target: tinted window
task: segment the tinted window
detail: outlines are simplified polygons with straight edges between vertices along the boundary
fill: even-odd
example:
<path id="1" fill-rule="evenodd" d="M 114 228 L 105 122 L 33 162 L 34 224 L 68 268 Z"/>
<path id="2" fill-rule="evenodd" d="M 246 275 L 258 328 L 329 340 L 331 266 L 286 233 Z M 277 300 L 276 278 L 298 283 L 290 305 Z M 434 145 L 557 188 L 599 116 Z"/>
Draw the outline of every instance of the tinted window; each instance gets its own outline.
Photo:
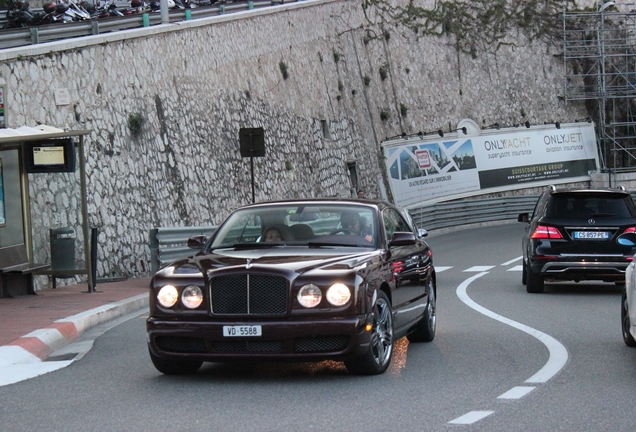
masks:
<path id="1" fill-rule="evenodd" d="M 387 236 L 389 240 L 393 237 L 394 232 L 412 232 L 410 227 L 399 212 L 398 212 L 393 209 L 389 208 L 383 211 L 383 219 Z"/>
<path id="2" fill-rule="evenodd" d="M 632 216 L 626 203 L 624 196 L 604 194 L 576 194 L 558 194 L 550 197 L 546 212 L 546 217 L 574 219 L 583 219 L 595 216 L 617 217 L 624 218 L 631 218 Z"/>
<path id="3" fill-rule="evenodd" d="M 261 205 L 242 209 L 235 212 L 224 222 L 215 235 L 209 248 L 227 247 L 237 244 L 283 241 L 300 245 L 309 242 L 320 242 L 322 236 L 347 235 L 355 235 L 355 240 L 345 239 L 352 244 L 359 240 L 360 245 L 368 246 L 375 243 L 373 234 L 376 230 L 377 222 L 373 208 L 368 206 L 358 206 L 342 204 L 310 203 L 283 204 Z M 271 235 L 271 240 L 267 240 L 267 234 L 275 231 L 278 237 Z M 334 238 L 328 238 L 329 241 L 334 242 Z"/>
<path id="4" fill-rule="evenodd" d="M 540 214 L 542 207 L 543 209 L 545 204 L 546 198 L 546 193 L 543 193 L 538 200 L 533 210 L 532 217 L 533 218 Z"/>

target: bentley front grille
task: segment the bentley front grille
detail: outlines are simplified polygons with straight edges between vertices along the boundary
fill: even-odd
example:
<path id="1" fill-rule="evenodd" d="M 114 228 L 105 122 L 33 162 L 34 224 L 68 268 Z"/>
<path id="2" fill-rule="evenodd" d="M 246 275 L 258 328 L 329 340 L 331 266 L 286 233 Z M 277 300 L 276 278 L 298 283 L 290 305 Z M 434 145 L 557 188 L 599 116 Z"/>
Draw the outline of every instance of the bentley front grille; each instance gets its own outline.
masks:
<path id="1" fill-rule="evenodd" d="M 203 339 L 192 337 L 168 336 L 158 336 L 155 340 L 156 345 L 162 350 L 166 352 L 183 353 L 205 353 L 207 350 Z"/>
<path id="2" fill-rule="evenodd" d="M 288 301 L 288 283 L 287 278 L 276 276 L 242 274 L 244 275 L 237 275 L 220 276 L 212 279 L 210 283 L 212 313 L 217 314 L 246 315 L 280 315 L 286 313 Z"/>
<path id="3" fill-rule="evenodd" d="M 345 349 L 349 343 L 349 336 L 326 336 L 303 338 L 297 339 L 295 342 L 294 348 L 296 352 L 319 352 L 340 351 Z"/>
<path id="4" fill-rule="evenodd" d="M 214 351 L 221 353 L 275 353 L 283 351 L 283 344 L 279 341 L 222 341 L 220 342 L 213 342 L 212 345 Z"/>

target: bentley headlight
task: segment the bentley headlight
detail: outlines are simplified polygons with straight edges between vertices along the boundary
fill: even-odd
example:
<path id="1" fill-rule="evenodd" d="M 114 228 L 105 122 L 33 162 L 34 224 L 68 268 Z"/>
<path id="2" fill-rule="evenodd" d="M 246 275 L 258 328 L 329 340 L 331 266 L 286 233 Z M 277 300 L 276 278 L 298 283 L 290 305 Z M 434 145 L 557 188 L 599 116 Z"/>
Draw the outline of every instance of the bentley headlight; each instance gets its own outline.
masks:
<path id="1" fill-rule="evenodd" d="M 351 292 L 349 288 L 345 285 L 340 283 L 336 283 L 329 288 L 326 295 L 328 301 L 331 305 L 336 306 L 342 306 L 346 304 L 350 300 L 351 296 Z"/>
<path id="2" fill-rule="evenodd" d="M 170 285 L 165 285 L 167 286 L 162 287 L 157 295 L 157 299 L 160 304 L 165 307 L 172 307 L 178 300 L 178 290 L 174 286 Z"/>
<path id="3" fill-rule="evenodd" d="M 313 284 L 307 284 L 302 287 L 299 291 L 297 297 L 299 303 L 303 306 L 307 308 L 312 308 L 318 305 L 321 301 L 322 297 L 322 293 L 319 287 Z"/>
<path id="4" fill-rule="evenodd" d="M 202 303 L 203 299 L 203 295 L 201 289 L 197 286 L 193 285 L 189 285 L 183 290 L 182 295 L 182 302 L 187 308 L 194 309 L 198 307 Z"/>

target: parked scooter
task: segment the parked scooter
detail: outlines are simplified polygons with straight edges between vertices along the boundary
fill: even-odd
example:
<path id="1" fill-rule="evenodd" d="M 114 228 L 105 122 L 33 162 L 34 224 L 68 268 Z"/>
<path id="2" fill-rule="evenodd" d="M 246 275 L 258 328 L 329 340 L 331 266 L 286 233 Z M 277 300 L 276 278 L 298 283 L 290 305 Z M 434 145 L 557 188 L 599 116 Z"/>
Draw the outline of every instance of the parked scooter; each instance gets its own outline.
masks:
<path id="1" fill-rule="evenodd" d="M 14 28 L 38 26 L 52 23 L 63 22 L 63 15 L 68 6 L 62 3 L 58 4 L 54 2 L 44 3 L 42 12 L 32 12 L 29 7 L 29 2 L 19 0 L 12 3 L 13 7 L 7 10 L 7 23 L 4 28 Z"/>
<path id="2" fill-rule="evenodd" d="M 116 4 L 114 0 L 108 1 L 110 2 L 99 3 L 95 5 L 91 14 L 93 18 L 121 17 L 125 15 L 120 9 L 120 7 Z"/>
<path id="3" fill-rule="evenodd" d="M 71 21 L 90 21 L 91 17 L 90 13 L 80 4 L 76 3 L 75 0 L 68 0 L 68 8 L 65 13 L 69 17 Z"/>
<path id="4" fill-rule="evenodd" d="M 145 1 L 141 0 L 131 0 L 130 2 L 130 6 L 120 11 L 125 15 L 130 15 L 138 13 L 147 11 L 149 9 Z"/>
<path id="5" fill-rule="evenodd" d="M 5 28 L 13 28 L 28 27 L 32 14 L 30 10 L 28 1 L 22 0 L 9 0 L 7 7 Z"/>
<path id="6" fill-rule="evenodd" d="M 149 4 L 149 10 L 152 12 L 159 12 L 161 8 L 161 2 L 158 0 L 152 0 Z M 169 9 L 174 9 L 176 6 L 175 0 L 167 0 L 168 8 Z"/>

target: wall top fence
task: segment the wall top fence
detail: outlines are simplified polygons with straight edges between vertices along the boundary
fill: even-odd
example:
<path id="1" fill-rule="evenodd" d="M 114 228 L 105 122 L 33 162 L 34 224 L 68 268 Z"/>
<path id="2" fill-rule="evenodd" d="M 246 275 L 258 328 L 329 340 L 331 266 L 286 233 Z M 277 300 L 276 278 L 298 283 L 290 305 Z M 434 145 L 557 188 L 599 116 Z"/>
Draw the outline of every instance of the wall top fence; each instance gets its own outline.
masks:
<path id="1" fill-rule="evenodd" d="M 261 1 L 238 1 L 227 5 L 223 3 L 182 10 L 169 10 L 168 23 L 163 23 L 160 12 L 148 12 L 132 14 L 120 18 L 115 17 L 79 22 L 54 24 L 44 26 L 7 29 L 0 29 L 0 61 L 33 55 L 39 55 L 57 51 L 62 51 L 111 42 L 149 36 L 230 21 L 301 8 L 341 0 L 306 0 L 280 4 L 275 4 L 271 0 Z M 6 23 L 6 11 L 0 11 L 0 27 Z"/>

